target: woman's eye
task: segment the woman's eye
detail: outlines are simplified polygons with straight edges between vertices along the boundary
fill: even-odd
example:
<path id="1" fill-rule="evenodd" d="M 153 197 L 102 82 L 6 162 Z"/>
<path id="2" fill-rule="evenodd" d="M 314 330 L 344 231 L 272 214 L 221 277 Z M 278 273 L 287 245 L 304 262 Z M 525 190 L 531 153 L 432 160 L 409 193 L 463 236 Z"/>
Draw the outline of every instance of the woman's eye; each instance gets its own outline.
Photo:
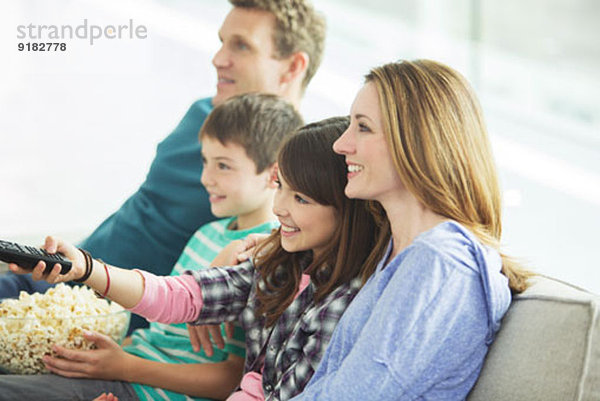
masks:
<path id="1" fill-rule="evenodd" d="M 230 168 L 229 166 L 223 163 L 218 163 L 218 165 L 217 165 L 220 170 L 229 170 Z"/>
<path id="2" fill-rule="evenodd" d="M 295 195 L 294 197 L 297 202 L 303 204 L 307 204 L 310 203 L 299 195 Z"/>
<path id="3" fill-rule="evenodd" d="M 371 131 L 369 127 L 366 125 L 362 123 L 359 123 L 358 125 L 360 133 L 361 132 L 369 132 Z"/>

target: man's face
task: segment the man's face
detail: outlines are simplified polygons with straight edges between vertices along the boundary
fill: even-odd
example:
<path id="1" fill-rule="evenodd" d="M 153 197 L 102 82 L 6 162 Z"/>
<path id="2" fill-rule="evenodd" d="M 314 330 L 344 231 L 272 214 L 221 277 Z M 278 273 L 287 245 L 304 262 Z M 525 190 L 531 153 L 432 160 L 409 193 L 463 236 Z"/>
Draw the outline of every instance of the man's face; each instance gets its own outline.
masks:
<path id="1" fill-rule="evenodd" d="M 217 93 L 213 100 L 215 106 L 235 95 L 251 92 L 258 92 L 282 95 L 281 79 L 287 68 L 288 63 L 286 59 L 278 60 L 274 58 L 275 52 L 273 37 L 275 18 L 271 13 L 264 11 L 234 7 L 225 18 L 218 35 L 223 45 L 213 58 L 213 64 L 216 68 L 218 77 Z"/>

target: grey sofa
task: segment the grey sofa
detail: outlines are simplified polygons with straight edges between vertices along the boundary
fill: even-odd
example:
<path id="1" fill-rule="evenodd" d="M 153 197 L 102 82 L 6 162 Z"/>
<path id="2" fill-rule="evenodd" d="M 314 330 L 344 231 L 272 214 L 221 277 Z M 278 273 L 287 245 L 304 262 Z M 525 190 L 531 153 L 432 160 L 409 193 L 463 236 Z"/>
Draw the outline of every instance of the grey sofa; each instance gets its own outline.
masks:
<path id="1" fill-rule="evenodd" d="M 529 289 L 515 298 L 503 321 L 500 331 L 487 356 L 479 379 L 469 396 L 468 401 L 520 400 L 525 401 L 600 401 L 600 296 L 596 295 L 555 279 L 539 276 L 532 280 L 533 284 Z"/>

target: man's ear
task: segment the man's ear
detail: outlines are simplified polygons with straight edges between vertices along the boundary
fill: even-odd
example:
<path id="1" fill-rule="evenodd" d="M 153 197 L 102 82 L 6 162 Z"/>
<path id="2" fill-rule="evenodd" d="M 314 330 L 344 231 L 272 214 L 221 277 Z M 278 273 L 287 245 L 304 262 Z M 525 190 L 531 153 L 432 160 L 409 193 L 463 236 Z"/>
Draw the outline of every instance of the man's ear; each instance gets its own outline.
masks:
<path id="1" fill-rule="evenodd" d="M 304 52 L 296 52 L 288 58 L 289 62 L 287 64 L 287 71 L 285 71 L 281 78 L 281 83 L 289 83 L 296 79 L 300 76 L 301 80 L 302 80 L 307 69 L 310 61 L 308 54 Z"/>
<path id="2" fill-rule="evenodd" d="M 268 187 L 272 189 L 276 189 L 278 185 L 277 186 L 276 180 L 277 182 L 277 171 L 278 171 L 277 167 L 277 163 L 273 163 L 268 169 L 269 174 Z"/>

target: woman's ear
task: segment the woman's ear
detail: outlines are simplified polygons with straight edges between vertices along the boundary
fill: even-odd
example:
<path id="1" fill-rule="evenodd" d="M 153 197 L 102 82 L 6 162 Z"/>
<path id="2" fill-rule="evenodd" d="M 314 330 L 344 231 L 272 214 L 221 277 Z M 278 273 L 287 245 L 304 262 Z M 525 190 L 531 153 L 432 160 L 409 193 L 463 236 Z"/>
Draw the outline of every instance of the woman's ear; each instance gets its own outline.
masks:
<path id="1" fill-rule="evenodd" d="M 287 65 L 287 71 L 285 71 L 281 78 L 281 83 L 289 83 L 299 78 L 302 81 L 304 77 L 305 73 L 310 61 L 308 54 L 304 52 L 297 52 L 292 54 L 289 58 L 289 62 Z"/>
<path id="2" fill-rule="evenodd" d="M 277 174 L 278 170 L 277 168 L 277 164 L 275 161 L 269 168 L 268 166 L 269 174 L 268 187 L 272 189 L 276 189 L 278 185 L 277 182 L 278 178 Z"/>

